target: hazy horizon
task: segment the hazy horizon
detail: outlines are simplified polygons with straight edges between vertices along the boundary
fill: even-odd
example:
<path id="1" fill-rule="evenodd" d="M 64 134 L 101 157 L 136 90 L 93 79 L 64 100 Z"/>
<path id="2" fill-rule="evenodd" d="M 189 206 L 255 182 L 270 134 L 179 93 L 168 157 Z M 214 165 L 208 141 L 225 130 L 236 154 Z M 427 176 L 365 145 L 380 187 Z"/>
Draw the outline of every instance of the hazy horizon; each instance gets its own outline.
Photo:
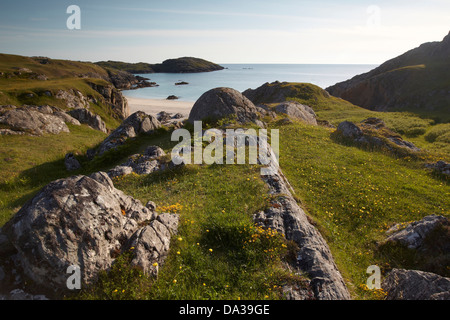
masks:
<path id="1" fill-rule="evenodd" d="M 380 64 L 426 42 L 441 41 L 449 32 L 448 19 L 450 1 L 440 0 L 424 0 L 412 2 L 404 0 L 355 1 L 351 0 L 333 1 L 329 0 L 315 1 L 282 0 L 277 2 L 265 0 L 240 1 L 236 0 L 220 1 L 203 0 L 189 1 L 150 1 L 138 0 L 126 4 L 122 1 L 53 0 L 41 1 L 18 0 L 0 4 L 0 52 L 29 56 L 46 56 L 52 58 L 94 62 L 109 60 L 132 62 L 160 63 L 167 59 L 187 56 L 198 57 L 221 64 Z M 72 17 L 72 12 L 66 13 L 71 4 L 80 7 L 79 29 L 69 30 L 67 23 Z"/>

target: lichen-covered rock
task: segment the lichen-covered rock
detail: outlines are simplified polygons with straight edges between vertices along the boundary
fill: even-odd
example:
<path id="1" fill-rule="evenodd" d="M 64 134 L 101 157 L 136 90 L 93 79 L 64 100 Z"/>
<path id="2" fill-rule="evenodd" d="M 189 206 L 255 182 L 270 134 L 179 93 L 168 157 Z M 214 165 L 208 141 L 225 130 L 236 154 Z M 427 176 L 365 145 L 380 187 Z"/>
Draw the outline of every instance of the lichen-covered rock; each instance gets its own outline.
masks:
<path id="1" fill-rule="evenodd" d="M 285 102 L 280 104 L 275 107 L 275 112 L 285 114 L 293 119 L 300 120 L 308 124 L 317 125 L 316 115 L 312 108 L 308 106 L 301 104 L 297 102 Z"/>
<path id="2" fill-rule="evenodd" d="M 109 150 L 114 149 L 124 144 L 128 139 L 136 137 L 139 134 L 150 134 L 156 131 L 161 125 L 159 121 L 153 116 L 145 113 L 141 111 L 137 111 L 122 122 L 122 124 L 107 137 L 100 145 L 97 150 L 88 152 L 88 153 L 91 158 L 96 155 L 101 155 Z"/>
<path id="3" fill-rule="evenodd" d="M 160 159 L 166 155 L 164 151 L 160 147 L 156 146 L 150 146 L 146 148 L 143 154 L 136 154 L 129 157 L 126 162 L 125 162 L 120 165 L 115 167 L 108 171 L 108 175 L 112 178 L 127 175 L 133 173 L 140 175 L 149 174 L 153 172 L 158 170 L 162 170 L 175 167 L 175 164 L 172 162 L 166 163 L 165 159 Z"/>
<path id="4" fill-rule="evenodd" d="M 296 262 L 291 263 L 293 268 L 298 270 L 302 273 L 306 273 L 310 279 L 309 285 L 310 291 L 303 287 L 298 290 L 292 287 L 285 286 L 284 291 L 289 294 L 289 298 L 296 299 L 343 300 L 350 299 L 350 295 L 343 279 L 335 263 L 330 250 L 325 240 L 316 228 L 309 222 L 306 214 L 302 208 L 296 202 L 292 194 L 293 190 L 286 178 L 276 164 L 277 163 L 273 152 L 269 148 L 268 155 L 273 174 L 264 176 L 263 179 L 269 187 L 269 193 L 274 199 L 266 210 L 260 212 L 254 215 L 254 221 L 258 224 L 264 227 L 273 229 L 282 234 L 284 234 L 286 239 L 294 241 L 298 246 L 298 250 L 296 253 Z"/>
<path id="5" fill-rule="evenodd" d="M 167 256 L 170 245 L 171 236 L 177 233 L 179 217 L 178 215 L 170 214 L 161 214 L 148 225 L 138 230 L 130 239 L 128 243 L 128 247 L 132 252 L 132 259 L 131 264 L 139 267 L 147 274 L 156 276 L 158 272 L 158 268 L 162 266 Z"/>
<path id="6" fill-rule="evenodd" d="M 402 137 L 386 127 L 383 120 L 376 118 L 369 118 L 364 120 L 358 125 L 348 121 L 341 122 L 334 133 L 334 136 L 359 146 L 366 147 L 371 149 L 375 148 L 387 150 L 400 155 L 403 154 L 412 154 L 421 150 L 414 145 L 414 144 L 403 139 Z"/>
<path id="7" fill-rule="evenodd" d="M 85 284 L 92 283 L 96 278 L 99 271 L 108 269 L 116 257 L 123 249 L 129 238 L 141 227 L 141 223 L 155 219 L 157 214 L 144 206 L 138 201 L 116 189 L 108 176 L 104 173 L 96 173 L 90 176 L 76 176 L 55 181 L 46 186 L 32 199 L 25 204 L 20 210 L 4 227 L 2 231 L 6 236 L 17 252 L 14 259 L 16 267 L 20 269 L 25 275 L 41 287 L 54 292 L 66 290 L 67 268 L 71 265 L 78 265 L 81 269 L 81 281 Z"/>
<path id="8" fill-rule="evenodd" d="M 393 226 L 388 232 L 390 234 L 386 240 L 386 242 L 396 242 L 401 244 L 405 246 L 410 249 L 420 249 L 428 235 L 439 227 L 446 225 L 450 225 L 449 220 L 443 216 L 431 215 L 423 218 L 422 220 L 413 222 L 402 228 L 398 225 Z"/>
<path id="9" fill-rule="evenodd" d="M 67 91 L 63 90 L 59 90 L 55 95 L 55 98 L 65 101 L 66 105 L 69 109 L 85 108 L 89 107 L 89 99 L 83 95 L 80 91 L 71 89 Z"/>
<path id="10" fill-rule="evenodd" d="M 80 108 L 69 111 L 69 113 L 72 117 L 76 119 L 81 123 L 89 125 L 91 128 L 107 133 L 108 131 L 106 127 L 106 125 L 99 115 L 97 115 L 88 110 L 84 108 Z"/>
<path id="11" fill-rule="evenodd" d="M 22 132 L 34 135 L 41 135 L 45 133 L 58 134 L 62 132 L 70 132 L 64 120 L 57 116 L 52 114 L 43 113 L 31 108 L 23 107 L 18 108 L 0 107 L 0 124 L 8 126 L 10 130 Z"/>
<path id="12" fill-rule="evenodd" d="M 88 83 L 91 87 L 102 95 L 105 103 L 110 105 L 114 113 L 119 116 L 120 119 L 126 119 L 130 115 L 130 111 L 127 100 L 118 89 L 115 88 L 113 84 L 102 85 L 95 83 Z"/>
<path id="13" fill-rule="evenodd" d="M 415 270 L 393 269 L 386 277 L 381 284 L 382 288 L 387 292 L 386 300 L 450 300 L 450 279 L 433 273 Z"/>

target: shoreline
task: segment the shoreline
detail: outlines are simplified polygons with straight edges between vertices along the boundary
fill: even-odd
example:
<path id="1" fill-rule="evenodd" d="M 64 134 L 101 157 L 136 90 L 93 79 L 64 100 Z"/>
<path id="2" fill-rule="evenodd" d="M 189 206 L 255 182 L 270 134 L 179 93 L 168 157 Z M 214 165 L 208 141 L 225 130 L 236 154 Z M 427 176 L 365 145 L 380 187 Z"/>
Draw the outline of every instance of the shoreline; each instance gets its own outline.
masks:
<path id="1" fill-rule="evenodd" d="M 130 97 L 124 95 L 128 103 L 130 110 L 130 115 L 138 111 L 142 111 L 148 114 L 155 116 L 160 112 L 163 111 L 173 114 L 180 113 L 182 114 L 184 118 L 188 118 L 190 112 L 195 102 L 183 101 L 172 100 L 158 99 L 136 98 Z"/>

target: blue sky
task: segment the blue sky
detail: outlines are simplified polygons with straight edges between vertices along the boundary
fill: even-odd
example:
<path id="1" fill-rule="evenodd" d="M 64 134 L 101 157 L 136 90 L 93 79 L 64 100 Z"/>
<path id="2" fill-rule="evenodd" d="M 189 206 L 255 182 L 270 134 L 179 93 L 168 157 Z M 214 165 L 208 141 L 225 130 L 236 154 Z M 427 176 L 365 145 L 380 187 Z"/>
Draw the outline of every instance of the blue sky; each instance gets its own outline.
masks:
<path id="1" fill-rule="evenodd" d="M 428 41 L 440 41 L 449 32 L 450 0 L 423 0 L 415 1 L 397 0 L 343 1 L 259 0 L 194 0 L 134 1 L 100 0 L 57 0 L 47 1 L 1 0 L 0 5 L 0 52 L 32 56 L 40 55 L 57 58 L 89 61 L 114 60 L 157 63 L 166 59 L 184 56 L 194 56 L 222 63 L 380 63 Z M 78 5 L 81 10 L 81 30 L 68 30 L 65 24 L 70 15 L 65 12 L 69 5 Z"/>

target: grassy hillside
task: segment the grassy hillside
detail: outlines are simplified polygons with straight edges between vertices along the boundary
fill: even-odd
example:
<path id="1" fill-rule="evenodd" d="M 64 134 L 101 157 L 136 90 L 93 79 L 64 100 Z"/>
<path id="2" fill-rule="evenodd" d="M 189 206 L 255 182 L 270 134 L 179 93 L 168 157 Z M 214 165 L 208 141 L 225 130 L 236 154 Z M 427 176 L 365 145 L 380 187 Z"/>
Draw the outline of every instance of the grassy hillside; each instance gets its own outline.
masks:
<path id="1" fill-rule="evenodd" d="M 280 165 L 293 187 L 329 244 L 338 266 L 344 276 L 349 282 L 351 290 L 356 297 L 366 298 L 366 292 L 360 287 L 367 279 L 365 271 L 368 266 L 376 264 L 386 270 L 395 267 L 419 267 L 423 263 L 433 264 L 433 261 L 410 261 L 395 251 L 382 252 L 378 250 L 377 243 L 385 238 L 385 231 L 395 223 L 418 220 L 432 214 L 450 216 L 450 188 L 449 181 L 434 175 L 431 171 L 424 169 L 422 160 L 400 159 L 384 153 L 362 150 L 356 147 L 339 144 L 332 140 L 330 135 L 332 129 L 295 124 L 281 128 Z M 444 266 L 436 271 L 448 273 Z"/>
<path id="2" fill-rule="evenodd" d="M 0 54 L 0 72 L 12 75 L 20 69 L 26 68 L 30 69 L 33 73 L 40 74 L 45 74 L 50 79 L 71 78 L 89 74 L 94 75 L 107 77 L 108 76 L 107 72 L 103 68 L 92 63 L 66 60 L 51 59 L 43 57 L 28 57 L 16 55 L 4 54 Z M 22 78 L 26 77 L 26 72 L 25 74 Z"/>
<path id="3" fill-rule="evenodd" d="M 305 84 L 294 84 L 301 90 L 287 98 L 310 104 L 321 119 L 336 124 L 344 120 L 359 121 L 371 116 L 379 117 L 409 140 L 430 151 L 425 151 L 417 158 L 398 158 L 382 152 L 369 151 L 338 143 L 331 136 L 333 129 L 309 126 L 298 123 L 280 126 L 277 118 L 268 125 L 280 129 L 280 166 L 296 192 L 296 197 L 329 244 L 339 269 L 355 299 L 372 299 L 381 297 L 376 293 L 365 290 L 366 268 L 376 263 L 385 271 L 393 267 L 421 268 L 444 274 L 448 273 L 445 262 L 413 255 L 397 248 L 380 249 L 377 243 L 383 239 L 385 231 L 394 223 L 407 222 L 432 214 L 450 215 L 450 185 L 448 180 L 423 167 L 424 162 L 449 158 L 448 139 L 448 127 L 409 113 L 387 113 L 365 110 L 340 99 L 320 94 L 316 86 Z M 175 212 L 181 215 L 179 234 L 172 239 L 170 254 L 157 279 L 149 279 L 139 271 L 129 267 L 126 253 L 109 273 L 103 273 L 95 286 L 86 288 L 74 298 L 95 299 L 282 299 L 282 286 L 288 283 L 304 284 L 305 276 L 293 275 L 283 267 L 282 260 L 288 258 L 292 245 L 275 232 L 258 228 L 253 224 L 251 216 L 268 205 L 267 189 L 259 177 L 259 168 L 255 166 L 189 165 L 185 167 L 145 176 L 132 175 L 114 180 L 115 186 L 145 203 L 149 200 L 156 202 L 158 212 Z M 86 150 L 98 144 L 106 135 L 83 126 L 79 127 L 70 126 L 71 133 L 54 136 L 48 135 L 41 137 L 5 136 L 0 138 L 0 226 L 4 224 L 17 210 L 41 188 L 52 180 L 74 174 L 88 174 L 101 170 L 105 171 L 122 162 L 130 155 L 143 151 L 148 145 L 159 145 L 168 153 L 175 143 L 170 141 L 170 133 L 163 130 L 152 136 L 143 136 L 128 142 L 122 147 L 90 162 L 83 155 Z M 77 153 L 83 168 L 70 174 L 64 170 L 63 157 L 68 150 Z"/>
<path id="4" fill-rule="evenodd" d="M 55 97 L 60 90 L 66 91 L 75 90 L 80 92 L 83 96 L 93 98 L 97 103 L 90 102 L 91 109 L 94 113 L 99 114 L 109 129 L 113 129 L 120 124 L 118 115 L 113 111 L 111 106 L 102 102 L 104 100 L 101 94 L 93 89 L 90 84 L 105 86 L 111 85 L 108 71 L 92 63 L 63 60 L 57 60 L 39 57 L 28 57 L 4 54 L 0 54 L 0 105 L 7 105 L 9 104 L 18 106 L 27 105 L 50 105 L 58 107 L 64 110 L 68 109 L 65 101 Z"/>
<path id="5" fill-rule="evenodd" d="M 356 76 L 351 79 L 332 86 L 326 89 L 332 94 L 352 102 L 367 109 L 383 111 L 411 111 L 436 120 L 440 122 L 450 122 L 450 99 L 449 95 L 450 79 L 449 71 L 450 41 L 450 33 L 440 42 L 425 43 L 420 46 L 386 62 L 367 73 Z"/>
<path id="6" fill-rule="evenodd" d="M 106 68 L 125 71 L 134 74 L 146 74 L 155 73 L 154 69 L 152 64 L 144 63 L 143 62 L 137 63 L 129 63 L 118 61 L 102 61 L 94 63 L 104 68 Z"/>
<path id="7" fill-rule="evenodd" d="M 416 144 L 419 148 L 423 148 L 433 153 L 435 157 L 441 160 L 445 160 L 450 153 L 450 125 L 437 123 L 434 119 L 436 115 L 432 112 L 427 116 L 421 113 L 417 114 L 412 112 L 382 112 L 369 110 L 355 105 L 345 100 L 330 95 L 324 90 L 317 86 L 307 83 L 302 83 L 274 82 L 276 83 L 266 84 L 246 94 L 256 104 L 262 103 L 274 107 L 277 103 L 285 100 L 290 101 L 294 101 L 311 106 L 317 115 L 318 119 L 327 121 L 336 127 L 340 122 L 345 121 L 359 122 L 370 117 L 376 117 L 384 120 L 386 124 L 389 128 L 402 135 L 408 140 Z"/>

